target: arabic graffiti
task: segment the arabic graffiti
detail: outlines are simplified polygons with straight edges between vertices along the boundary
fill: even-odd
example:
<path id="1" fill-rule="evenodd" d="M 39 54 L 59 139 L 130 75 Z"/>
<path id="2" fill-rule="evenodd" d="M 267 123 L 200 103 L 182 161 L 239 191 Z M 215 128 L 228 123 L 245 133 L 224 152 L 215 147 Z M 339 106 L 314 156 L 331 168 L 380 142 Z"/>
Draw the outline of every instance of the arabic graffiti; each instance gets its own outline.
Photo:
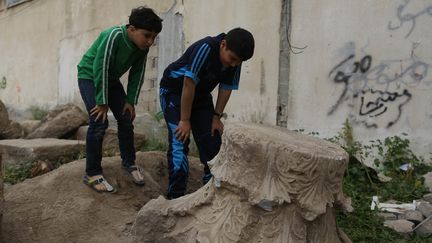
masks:
<path id="1" fill-rule="evenodd" d="M 359 94 L 355 94 L 353 97 L 355 98 L 360 97 L 360 103 L 359 116 L 367 116 L 370 118 L 378 117 L 385 113 L 391 109 L 390 104 L 396 104 L 396 113 L 391 120 L 388 120 L 384 126 L 388 128 L 398 121 L 401 115 L 403 106 L 411 100 L 411 93 L 406 89 L 400 93 L 396 92 L 378 91 L 380 90 L 375 91 L 371 89 L 372 90 L 367 91 L 363 91 Z M 359 121 L 367 127 L 371 127 L 378 128 L 378 124 L 374 121 L 374 122 L 364 120 Z"/>
<path id="2" fill-rule="evenodd" d="M 409 6 L 411 2 L 411 0 L 405 0 L 402 4 L 397 7 L 397 13 L 398 23 L 393 23 L 391 20 L 388 24 L 388 29 L 393 31 L 394 30 L 400 29 L 402 27 L 406 24 L 410 26 L 405 38 L 408 38 L 412 33 L 416 27 L 417 19 L 423 16 L 431 16 L 432 18 L 432 4 L 423 8 L 415 13 L 410 13 L 406 10 Z"/>
<path id="3" fill-rule="evenodd" d="M 328 113 L 328 115 L 332 115 L 344 102 L 348 101 L 352 102 L 351 106 L 358 107 L 358 113 L 356 121 L 363 124 L 367 127 L 384 127 L 388 128 L 395 124 L 400 118 L 404 107 L 413 97 L 408 88 L 418 85 L 422 82 L 428 82 L 424 79 L 428 76 L 429 65 L 424 62 L 412 59 L 392 61 L 384 61 L 375 66 L 372 65 L 373 59 L 371 55 L 365 55 L 360 60 L 356 60 L 355 55 L 350 55 L 335 66 L 329 73 L 329 78 L 337 84 L 343 84 L 343 88 L 339 97 Z"/>

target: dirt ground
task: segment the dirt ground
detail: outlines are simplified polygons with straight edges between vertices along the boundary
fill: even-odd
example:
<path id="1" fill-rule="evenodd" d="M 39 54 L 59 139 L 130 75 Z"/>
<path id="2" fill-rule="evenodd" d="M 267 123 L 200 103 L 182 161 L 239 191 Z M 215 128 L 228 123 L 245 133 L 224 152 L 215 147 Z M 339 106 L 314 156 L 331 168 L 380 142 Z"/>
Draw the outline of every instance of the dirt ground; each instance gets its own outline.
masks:
<path id="1" fill-rule="evenodd" d="M 107 179 L 118 188 L 118 192 L 114 194 L 96 193 L 82 183 L 85 164 L 84 160 L 75 161 L 64 165 L 49 173 L 6 188 L 4 193 L 5 205 L 2 226 L 3 241 L 7 243 L 32 242 L 56 243 L 61 242 L 131 242 L 130 229 L 135 219 L 137 213 L 148 201 L 161 195 L 165 195 L 168 180 L 165 152 L 137 152 L 137 164 L 144 168 L 146 185 L 142 187 L 135 186 L 126 173 L 122 171 L 119 157 L 103 158 L 104 173 Z M 190 158 L 190 168 L 189 193 L 201 187 L 202 167 L 198 159 Z"/>

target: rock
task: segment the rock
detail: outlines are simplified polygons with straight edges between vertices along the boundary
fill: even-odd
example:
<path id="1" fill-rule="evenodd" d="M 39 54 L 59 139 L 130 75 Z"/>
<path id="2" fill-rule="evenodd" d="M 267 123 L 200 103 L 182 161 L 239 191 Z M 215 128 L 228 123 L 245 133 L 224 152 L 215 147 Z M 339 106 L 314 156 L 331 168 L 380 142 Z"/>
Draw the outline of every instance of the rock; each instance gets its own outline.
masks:
<path id="1" fill-rule="evenodd" d="M 76 132 L 79 127 L 87 123 L 88 118 L 86 113 L 85 113 L 78 107 L 72 104 L 60 106 L 49 112 L 45 118 L 41 121 L 41 125 L 26 137 L 30 139 L 35 138 L 66 138 Z"/>
<path id="2" fill-rule="evenodd" d="M 420 235 L 423 236 L 431 236 L 432 234 L 432 218 L 428 218 L 428 220 L 424 222 L 421 226 L 417 228 L 415 232 Z"/>
<path id="3" fill-rule="evenodd" d="M 425 179 L 424 183 L 425 187 L 427 187 L 430 191 L 431 193 L 432 191 L 432 172 L 428 172 L 427 174 L 423 175 L 424 179 Z"/>
<path id="4" fill-rule="evenodd" d="M 394 220 L 398 219 L 398 216 L 392 213 L 389 213 L 382 212 L 378 213 L 378 216 L 384 219 L 385 220 Z"/>
<path id="5" fill-rule="evenodd" d="M 167 131 L 166 124 L 162 116 L 162 121 L 158 121 L 155 116 L 148 113 L 143 113 L 137 115 L 133 123 L 135 128 L 134 131 L 138 133 L 145 134 L 147 139 L 153 139 L 161 141 L 166 141 L 167 135 L 168 137 Z M 115 125 L 116 121 L 114 117 L 110 115 L 109 120 L 110 124 Z"/>
<path id="6" fill-rule="evenodd" d="M 422 221 L 423 221 L 424 218 L 423 215 L 420 211 L 414 210 L 407 210 L 404 214 L 404 219 L 408 220 L 417 224 Z"/>
<path id="7" fill-rule="evenodd" d="M 165 152 L 138 152 L 136 163 L 144 169 L 145 186 L 141 187 L 134 185 L 127 173 L 122 172 L 120 164 L 121 157 L 105 157 L 102 162 L 105 176 L 118 190 L 116 194 L 107 194 L 97 193 L 83 184 L 81 179 L 85 168 L 85 160 L 79 160 L 64 165 L 48 173 L 11 186 L 5 190 L 5 212 L 3 216 L 3 224 L 4 242 L 24 242 L 47 243 L 70 242 L 105 242 L 122 243 L 131 242 L 131 226 L 135 219 L 138 210 L 151 199 L 165 194 L 168 181 L 167 165 Z M 197 158 L 190 157 L 190 167 L 189 192 L 193 192 L 201 186 L 202 168 L 201 164 Z"/>
<path id="8" fill-rule="evenodd" d="M 12 123 L 11 121 L 6 129 L 5 129 L 0 133 L 0 137 L 3 139 L 12 139 L 23 138 L 25 135 L 25 133 L 23 129 L 19 123 L 12 121 Z"/>
<path id="9" fill-rule="evenodd" d="M 430 203 L 432 203 L 432 193 L 427 193 L 429 194 L 425 194 L 423 197 L 424 200 Z"/>
<path id="10" fill-rule="evenodd" d="M 428 217 L 431 215 L 432 215 L 432 205 L 430 203 L 426 202 L 420 202 L 420 203 L 417 209 L 419 211 L 423 214 L 423 216 L 427 218 Z"/>
<path id="11" fill-rule="evenodd" d="M 35 130 L 41 123 L 41 121 L 39 120 L 24 120 L 19 122 L 24 131 L 26 135 L 29 134 Z"/>
<path id="12" fill-rule="evenodd" d="M 47 173 L 53 170 L 54 168 L 54 167 L 51 162 L 47 161 L 38 161 L 34 166 L 31 171 L 31 177 L 34 177 L 42 175 Z"/>
<path id="13" fill-rule="evenodd" d="M 46 139 L 22 139 L 0 140 L 0 151 L 3 155 L 3 161 L 5 165 L 15 164 L 30 160 L 47 160 L 55 163 L 62 162 L 71 161 L 75 159 L 84 152 L 85 144 L 81 141 L 55 139 L 50 138 Z"/>
<path id="14" fill-rule="evenodd" d="M 115 127 L 109 127 L 106 131 L 104 138 L 103 145 L 103 150 L 105 154 L 109 154 L 113 155 L 119 152 L 119 146 L 117 134 L 117 128 Z M 143 134 L 134 131 L 134 144 L 137 152 L 138 151 L 145 145 L 146 140 L 146 136 Z M 88 128 L 88 126 L 81 126 L 78 130 L 76 134 L 76 139 L 83 141 L 85 141 Z"/>
<path id="15" fill-rule="evenodd" d="M 0 99 L 0 133 L 9 126 L 10 120 L 9 122 L 9 117 L 8 112 L 4 104 Z"/>
<path id="16" fill-rule="evenodd" d="M 407 220 L 401 219 L 399 220 L 387 220 L 384 222 L 384 226 L 390 228 L 399 233 L 408 233 L 412 232 L 414 224 L 415 223 L 413 223 Z"/>
<path id="17" fill-rule="evenodd" d="M 388 182 L 392 180 L 392 178 L 385 175 L 383 174 L 385 173 L 381 172 L 376 175 L 378 175 L 378 179 L 382 182 Z"/>
<path id="18" fill-rule="evenodd" d="M 289 242 L 346 242 L 338 233 L 335 217 L 335 210 L 331 205 L 337 203 L 338 194 L 342 194 L 342 180 L 348 161 L 348 154 L 336 145 L 326 141 L 277 127 L 267 127 L 254 124 L 227 124 L 225 127 L 222 147 L 219 154 L 211 162 L 211 169 L 214 176 L 206 185 L 193 193 L 171 201 L 161 197 L 147 203 L 139 212 L 132 229 L 136 242 Z"/>

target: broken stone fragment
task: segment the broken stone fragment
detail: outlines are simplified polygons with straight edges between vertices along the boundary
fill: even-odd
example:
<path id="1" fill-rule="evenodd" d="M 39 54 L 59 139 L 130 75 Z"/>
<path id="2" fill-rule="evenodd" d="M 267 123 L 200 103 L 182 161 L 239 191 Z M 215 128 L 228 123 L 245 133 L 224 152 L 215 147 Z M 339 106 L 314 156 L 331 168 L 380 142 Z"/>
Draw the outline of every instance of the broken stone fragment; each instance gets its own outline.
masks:
<path id="1" fill-rule="evenodd" d="M 49 112 L 46 117 L 42 120 L 40 125 L 32 132 L 26 137 L 30 139 L 33 138 L 66 138 L 72 135 L 71 133 L 75 132 L 79 127 L 87 123 L 88 118 L 87 114 L 82 111 L 79 107 L 72 104 L 68 104 L 57 107 Z"/>
<path id="2" fill-rule="evenodd" d="M 427 193 L 429 194 L 425 194 L 423 197 L 424 200 L 430 203 L 432 203 L 432 193 Z"/>
<path id="3" fill-rule="evenodd" d="M 377 215 L 385 220 L 394 220 L 399 219 L 399 216 L 396 215 L 392 213 L 379 212 L 381 213 L 377 213 L 379 214 Z"/>
<path id="4" fill-rule="evenodd" d="M 404 213 L 404 217 L 405 219 L 415 223 L 416 224 L 420 223 L 424 219 L 423 215 L 420 211 L 414 210 L 409 210 Z"/>
<path id="5" fill-rule="evenodd" d="M 32 132 L 40 125 L 41 121 L 39 120 L 24 120 L 19 122 L 24 131 L 26 135 L 31 133 Z"/>
<path id="6" fill-rule="evenodd" d="M 15 139 L 22 138 L 25 136 L 25 132 L 19 123 L 12 121 L 11 121 L 7 127 L 0 133 L 0 138 L 5 139 Z"/>
<path id="7" fill-rule="evenodd" d="M 378 179 L 382 182 L 388 182 L 392 180 L 392 178 L 385 175 L 383 174 L 385 173 L 382 172 L 378 173 Z"/>
<path id="8" fill-rule="evenodd" d="M 85 145 L 82 141 L 47 138 L 45 139 L 20 139 L 0 140 L 0 153 L 3 154 L 3 161 L 5 165 L 10 165 L 32 160 L 44 160 L 54 162 L 66 162 L 74 160 L 77 157 L 84 151 Z"/>
<path id="9" fill-rule="evenodd" d="M 414 224 L 414 223 L 411 222 L 407 220 L 401 219 L 397 220 L 387 220 L 384 222 L 384 226 L 392 229 L 397 232 L 402 233 L 408 233 L 412 232 Z"/>
<path id="10" fill-rule="evenodd" d="M 342 201 L 342 181 L 344 172 L 348 163 L 348 154 L 338 146 L 326 141 L 277 127 L 269 127 L 252 124 L 228 124 L 225 128 L 221 150 L 217 156 L 211 163 L 211 169 L 214 176 L 211 181 L 197 191 L 174 200 L 170 200 L 160 197 L 149 202 L 139 212 L 132 229 L 133 234 L 137 242 L 252 242 L 329 242 L 336 243 L 349 241 L 336 225 L 334 204 L 345 205 L 349 200 Z"/>
<path id="11" fill-rule="evenodd" d="M 425 179 L 424 183 L 425 187 L 427 187 L 431 193 L 432 191 L 432 172 L 428 172 L 427 174 L 423 175 L 424 179 Z"/>
<path id="12" fill-rule="evenodd" d="M 423 236 L 431 236 L 432 234 L 432 217 L 430 217 L 426 219 L 424 220 L 426 221 L 422 222 L 421 226 L 416 229 L 415 232 L 420 235 Z"/>
<path id="13" fill-rule="evenodd" d="M 0 99 L 0 133 L 9 126 L 10 121 L 9 120 L 9 115 L 5 105 L 4 104 Z"/>
<path id="14" fill-rule="evenodd" d="M 35 177 L 49 172 L 54 169 L 53 165 L 48 161 L 38 161 L 33 167 L 31 171 L 31 177 Z"/>
<path id="15" fill-rule="evenodd" d="M 432 205 L 430 203 L 426 202 L 420 202 L 419 207 L 418 205 L 418 209 L 423 215 L 423 216 L 427 218 L 428 217 L 431 215 L 432 215 Z"/>

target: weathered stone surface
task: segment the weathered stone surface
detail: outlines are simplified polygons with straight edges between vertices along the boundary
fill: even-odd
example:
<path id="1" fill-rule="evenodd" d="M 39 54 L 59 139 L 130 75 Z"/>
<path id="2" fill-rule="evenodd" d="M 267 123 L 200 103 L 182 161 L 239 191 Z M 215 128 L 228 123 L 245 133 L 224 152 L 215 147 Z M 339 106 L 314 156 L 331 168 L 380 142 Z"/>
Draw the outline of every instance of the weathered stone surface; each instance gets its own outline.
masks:
<path id="1" fill-rule="evenodd" d="M 424 200 L 430 203 L 432 203 L 432 193 L 427 193 L 429 194 L 425 194 L 423 197 Z"/>
<path id="2" fill-rule="evenodd" d="M 392 180 L 392 178 L 387 176 L 382 172 L 381 172 L 377 174 L 378 178 L 381 182 L 388 182 Z"/>
<path id="3" fill-rule="evenodd" d="M 46 139 L 22 139 L 0 140 L 0 151 L 3 155 L 3 161 L 6 165 L 11 164 L 19 163 L 26 160 L 44 160 L 56 162 L 61 161 L 71 161 L 77 157 L 81 153 L 83 153 L 85 146 L 82 141 L 70 140 L 65 140 L 48 138 Z"/>
<path id="4" fill-rule="evenodd" d="M 155 116 L 147 113 L 144 113 L 139 115 L 134 119 L 134 123 L 135 131 L 142 134 L 145 134 L 147 139 L 153 139 L 161 141 L 166 141 L 167 135 L 167 131 L 166 124 L 164 120 L 160 121 L 156 120 Z M 113 117 L 110 117 L 110 124 L 115 124 L 115 120 L 111 121 Z"/>
<path id="5" fill-rule="evenodd" d="M 12 121 L 11 121 L 8 126 L 8 127 L 3 130 L 0 134 L 0 138 L 5 139 L 15 139 L 22 138 L 25 136 L 25 132 L 19 123 Z"/>
<path id="6" fill-rule="evenodd" d="M 414 223 L 407 220 L 401 219 L 397 220 L 387 220 L 384 222 L 384 226 L 392 229 L 400 233 L 408 233 L 412 232 L 414 224 Z"/>
<path id="7" fill-rule="evenodd" d="M 48 243 L 75 242 L 79 243 L 90 242 L 131 243 L 130 229 L 138 211 L 146 202 L 166 192 L 168 178 L 166 156 L 166 152 L 138 152 L 136 161 L 144 170 L 145 186 L 141 187 L 135 185 L 127 174 L 122 171 L 120 157 L 104 157 L 102 163 L 105 176 L 118 190 L 116 194 L 104 194 L 95 192 L 83 184 L 81 179 L 85 169 L 85 160 L 80 160 L 68 163 L 48 173 L 5 188 L 5 211 L 3 217 L 3 224 L 4 242 L 19 243 Z M 190 167 L 189 190 L 193 191 L 201 186 L 202 166 L 197 158 L 190 157 Z"/>
<path id="8" fill-rule="evenodd" d="M 138 242 L 297 242 L 342 242 L 335 219 L 334 205 L 342 192 L 342 178 L 348 162 L 348 155 L 339 147 L 329 142 L 280 128 L 246 124 L 232 124 L 225 127 L 222 147 L 220 153 L 212 162 L 212 172 L 214 176 L 206 185 L 194 193 L 169 201 L 161 197 L 149 202 L 140 210 L 132 230 Z"/>
<path id="9" fill-rule="evenodd" d="M 429 172 L 423 176 L 425 180 L 424 183 L 424 184 L 432 193 L 432 172 Z"/>
<path id="10" fill-rule="evenodd" d="M 8 112 L 3 102 L 0 99 L 0 133 L 5 129 L 8 127 L 9 123 L 10 123 L 9 118 Z"/>
<path id="11" fill-rule="evenodd" d="M 24 121 L 19 121 L 19 122 L 25 133 L 27 135 L 34 131 L 41 123 L 41 121 L 39 120 L 22 120 Z"/>
<path id="12" fill-rule="evenodd" d="M 379 214 L 377 215 L 385 220 L 394 220 L 398 219 L 399 216 L 396 215 L 392 213 L 379 212 L 381 213 L 377 213 Z"/>
<path id="13" fill-rule="evenodd" d="M 103 145 L 103 151 L 107 153 L 111 153 L 114 154 L 119 152 L 119 147 L 117 129 L 113 127 L 109 127 L 106 131 L 104 138 Z M 137 151 L 143 147 L 146 141 L 146 137 L 144 134 L 138 133 L 134 130 L 134 144 Z M 86 140 L 86 136 L 88 128 L 88 126 L 81 126 L 78 130 L 76 134 L 76 139 L 84 141 Z"/>
<path id="14" fill-rule="evenodd" d="M 47 113 L 49 114 L 41 121 L 41 125 L 28 135 L 27 138 L 66 138 L 71 135 L 81 126 L 87 123 L 88 118 L 86 113 L 85 113 L 78 107 L 72 104 L 60 106 Z"/>
<path id="15" fill-rule="evenodd" d="M 34 177 L 42 175 L 47 173 L 53 170 L 54 168 L 54 167 L 51 162 L 47 161 L 38 161 L 33 167 L 31 170 L 31 177 Z"/>
<path id="16" fill-rule="evenodd" d="M 428 220 L 423 223 L 419 228 L 417 228 L 415 232 L 420 235 L 423 236 L 432 236 L 432 218 L 428 218 Z"/>
<path id="17" fill-rule="evenodd" d="M 423 215 L 423 216 L 427 218 L 428 217 L 431 215 L 432 215 L 432 205 L 430 203 L 426 202 L 421 202 L 418 207 L 417 210 L 421 212 Z"/>
<path id="18" fill-rule="evenodd" d="M 414 210 L 409 210 L 404 213 L 404 219 L 408 220 L 417 224 L 422 221 L 423 221 L 424 218 L 422 213 L 420 211 Z"/>

